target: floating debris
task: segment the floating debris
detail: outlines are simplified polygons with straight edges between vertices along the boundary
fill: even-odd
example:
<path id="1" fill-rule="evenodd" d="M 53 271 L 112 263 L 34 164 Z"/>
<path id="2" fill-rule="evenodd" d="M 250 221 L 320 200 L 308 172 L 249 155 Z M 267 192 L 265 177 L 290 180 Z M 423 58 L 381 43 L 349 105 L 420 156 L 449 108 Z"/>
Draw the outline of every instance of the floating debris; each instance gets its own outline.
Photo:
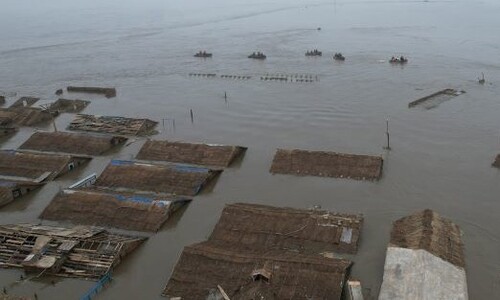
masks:
<path id="1" fill-rule="evenodd" d="M 48 152 L 65 153 L 89 155 L 101 155 L 116 147 L 124 144 L 128 139 L 125 137 L 120 136 L 102 135 L 81 133 L 59 132 L 36 132 L 24 143 L 18 148 L 22 149 Z"/>
<path id="2" fill-rule="evenodd" d="M 128 254 L 144 242 L 145 238 L 110 233 L 100 228 L 80 226 L 68 228 L 27 224 L 19 224 L 15 225 L 0 225 L 0 268 L 22 268 L 25 272 L 66 277 L 74 277 L 92 279 L 98 279 L 113 269 Z"/>
<path id="3" fill-rule="evenodd" d="M 398 64 L 402 65 L 408 63 L 408 59 L 403 56 L 399 57 L 391 57 L 391 60 L 390 58 L 389 63 L 394 64 Z"/>
<path id="4" fill-rule="evenodd" d="M 464 299 L 468 299 L 467 283 L 465 269 L 464 248 L 461 229 L 449 220 L 442 217 L 431 210 L 424 210 L 394 222 L 389 245 L 387 249 L 384 271 L 383 281 L 380 292 L 379 299 Z"/>
<path id="5" fill-rule="evenodd" d="M 345 61 L 345 56 L 342 55 L 342 53 L 335 53 L 333 57 L 334 60 L 339 61 Z"/>
<path id="6" fill-rule="evenodd" d="M 267 58 L 263 53 L 259 52 L 254 52 L 247 57 L 253 59 L 263 60 Z"/>
<path id="7" fill-rule="evenodd" d="M 148 135 L 154 133 L 154 129 L 158 123 L 158 122 L 147 119 L 140 119 L 111 116 L 101 116 L 78 114 L 68 127 L 69 130 L 75 130 L 116 134 L 131 135 Z"/>
<path id="8" fill-rule="evenodd" d="M 312 57 L 318 56 L 322 56 L 322 52 L 317 50 L 318 49 L 313 49 L 315 50 L 307 51 L 306 50 L 305 56 Z"/>
<path id="9" fill-rule="evenodd" d="M 448 88 L 416 100 L 409 103 L 408 107 L 411 108 L 417 106 L 422 106 L 427 109 L 431 109 L 437 107 L 442 103 L 450 100 L 455 97 L 465 93 L 465 91 L 458 91 L 454 89 L 450 89 Z"/>
<path id="10" fill-rule="evenodd" d="M 205 51 L 200 51 L 194 55 L 194 57 L 207 58 L 208 58 L 212 57 L 212 53 L 208 53 Z"/>
<path id="11" fill-rule="evenodd" d="M 102 94 L 107 98 L 117 97 L 116 96 L 116 89 L 114 88 L 91 87 L 84 87 L 68 86 L 67 89 L 68 92 L 89 93 Z"/>
<path id="12" fill-rule="evenodd" d="M 148 140 L 143 146 L 135 159 L 144 160 L 165 161 L 169 162 L 220 167 L 229 167 L 234 160 L 244 154 L 247 148 L 246 147 L 208 144 L 187 143 L 183 142 L 157 141 Z"/>
<path id="13" fill-rule="evenodd" d="M 270 172 L 274 174 L 286 174 L 306 176 L 316 176 L 327 177 L 344 178 L 360 180 L 379 180 L 382 174 L 383 162 L 382 157 L 378 156 L 347 154 L 332 152 L 320 151 L 292 150 L 278 149 L 273 160 Z"/>

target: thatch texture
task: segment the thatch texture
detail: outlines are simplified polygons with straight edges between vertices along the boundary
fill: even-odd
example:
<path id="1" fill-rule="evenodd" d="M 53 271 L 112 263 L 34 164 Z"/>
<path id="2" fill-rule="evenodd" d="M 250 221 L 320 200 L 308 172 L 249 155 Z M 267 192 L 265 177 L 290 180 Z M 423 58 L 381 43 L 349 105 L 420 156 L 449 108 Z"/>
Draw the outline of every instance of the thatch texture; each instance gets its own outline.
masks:
<path id="1" fill-rule="evenodd" d="M 14 179 L 28 181 L 41 182 L 46 180 L 53 179 L 75 168 L 84 163 L 88 162 L 90 158 L 86 157 L 41 153 L 6 150 L 0 150 L 0 178 L 7 179 Z"/>
<path id="2" fill-rule="evenodd" d="M 97 279 L 112 270 L 121 260 L 125 256 L 146 240 L 143 238 L 110 233 L 100 228 L 86 227 L 82 226 L 70 228 L 24 224 L 16 225 L 0 225 L 0 268 L 22 268 L 26 271 L 38 274 Z"/>
<path id="3" fill-rule="evenodd" d="M 63 112 L 70 113 L 76 113 L 81 111 L 87 107 L 90 103 L 90 101 L 75 99 L 77 100 L 66 99 L 60 98 L 55 102 L 50 105 L 50 110 L 53 111 L 57 111 L 61 113 Z"/>
<path id="4" fill-rule="evenodd" d="M 143 160 L 165 161 L 177 163 L 181 163 L 220 167 L 228 167 L 236 158 L 244 153 L 246 149 L 245 147 L 220 145 L 198 144 L 181 142 L 157 141 L 148 140 L 141 149 L 136 158 Z"/>
<path id="5" fill-rule="evenodd" d="M 226 205 L 210 239 L 257 249 L 264 248 L 271 248 L 286 249 L 304 252 L 319 253 L 323 252 L 356 253 L 364 217 L 360 215 L 352 215 L 333 213 L 322 210 L 303 210 L 288 208 L 280 208 L 262 205 L 239 203 Z"/>
<path id="6" fill-rule="evenodd" d="M 155 194 L 135 194 L 95 188 L 87 188 L 78 190 L 64 190 L 57 194 L 52 201 L 45 209 L 40 217 L 44 219 L 54 220 L 58 221 L 63 220 L 70 221 L 76 224 L 80 224 L 104 226 L 109 226 L 127 230 L 144 231 L 157 231 L 167 220 L 171 214 L 191 200 L 190 198 L 176 197 L 171 195 Z"/>
<path id="7" fill-rule="evenodd" d="M 309 255 L 277 250 L 272 251 L 241 252 L 236 247 L 230 248 L 217 246 L 217 243 L 207 242 L 185 247 L 183 252 L 163 293 L 167 297 L 182 297 L 182 299 L 205 299 L 221 287 L 230 299 L 240 300 L 245 299 L 271 299 L 341 299 L 342 290 L 351 262 L 347 260 L 325 258 L 319 255 Z M 253 278 L 255 274 L 264 274 L 269 277 L 268 281 L 258 275 Z"/>
<path id="8" fill-rule="evenodd" d="M 96 182 L 96 186 L 116 188 L 122 188 L 141 191 L 147 191 L 163 193 L 170 193 L 180 195 L 194 196 L 199 193 L 203 186 L 205 185 L 222 171 L 205 168 L 184 165 L 168 164 L 151 164 L 128 161 L 113 160 L 102 173 Z"/>
<path id="9" fill-rule="evenodd" d="M 20 197 L 27 193 L 40 187 L 44 184 L 40 183 L 5 180 L 0 179 L 0 207 L 8 204 L 14 201 L 15 199 Z"/>
<path id="10" fill-rule="evenodd" d="M 428 209 L 400 219 L 394 222 L 391 234 L 390 246 L 412 249 L 422 249 L 456 266 L 463 268 L 465 267 L 464 247 L 461 237 L 462 233 L 459 227 L 448 219 L 442 217 L 431 210 Z"/>
<path id="11" fill-rule="evenodd" d="M 116 89 L 114 88 L 91 87 L 84 87 L 68 86 L 67 89 L 68 92 L 90 93 L 101 94 L 102 94 L 108 98 L 115 97 L 116 95 Z"/>
<path id="12" fill-rule="evenodd" d="M 19 126 L 35 126 L 52 120 L 53 116 L 46 110 L 42 110 L 41 108 L 25 107 L 15 107 L 13 108 L 0 108 L 0 120 L 11 120 L 12 124 Z"/>
<path id="13" fill-rule="evenodd" d="M 30 97 L 21 97 L 10 106 L 10 108 L 23 107 L 29 107 L 36 103 L 40 98 Z"/>
<path id="14" fill-rule="evenodd" d="M 105 116 L 99 116 L 79 114 L 75 118 L 69 125 L 68 129 L 72 130 L 96 132 L 130 135 L 147 135 L 152 133 L 157 124 L 157 122 L 147 119 L 137 119 L 121 117 Z"/>
<path id="15" fill-rule="evenodd" d="M 49 152 L 54 152 L 89 155 L 101 155 L 115 147 L 121 145 L 127 141 L 127 138 L 118 136 L 76 133 L 62 132 L 36 132 L 24 143 L 20 147 L 20 149 L 24 149 Z"/>
<path id="16" fill-rule="evenodd" d="M 377 180 L 381 177 L 383 164 L 383 157 L 376 156 L 345 154 L 333 152 L 277 149 L 270 171 L 272 173 L 297 175 L 306 176 L 306 175 L 327 177 L 346 178 L 361 180 Z"/>

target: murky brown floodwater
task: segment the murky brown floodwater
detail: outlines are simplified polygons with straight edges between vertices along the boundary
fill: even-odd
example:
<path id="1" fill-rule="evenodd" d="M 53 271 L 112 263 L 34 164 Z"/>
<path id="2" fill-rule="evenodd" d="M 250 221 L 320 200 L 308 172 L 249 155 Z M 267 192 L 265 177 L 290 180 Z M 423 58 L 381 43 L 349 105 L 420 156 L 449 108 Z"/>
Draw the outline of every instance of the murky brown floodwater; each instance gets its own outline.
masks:
<path id="1" fill-rule="evenodd" d="M 500 172 L 490 166 L 499 149 L 500 38 L 498 34 L 500 5 L 497 1 L 329 1 L 312 3 L 304 0 L 249 1 L 237 0 L 194 1 L 132 0 L 121 1 L 3 0 L 0 12 L 0 91 L 10 94 L 41 96 L 45 102 L 55 99 L 54 90 L 69 85 L 101 85 L 118 87 L 118 97 L 111 99 L 79 95 L 93 101 L 85 113 L 147 117 L 160 121 L 160 133 L 153 138 L 243 145 L 250 147 L 240 166 L 226 170 L 212 191 L 201 195 L 115 270 L 113 284 L 99 295 L 99 299 L 161 299 L 160 294 L 184 246 L 207 239 L 225 203 L 241 201 L 302 208 L 320 205 L 325 209 L 364 214 L 366 219 L 359 252 L 354 258 L 353 276 L 359 278 L 371 296 L 376 297 L 381 283 L 385 253 L 392 221 L 420 209 L 431 208 L 452 219 L 461 226 L 465 234 L 467 273 L 471 299 L 498 299 L 500 292 L 500 200 Z M 330 150 L 385 155 L 384 177 L 376 183 L 308 177 L 274 176 L 267 173 L 276 147 Z M 145 140 L 141 139 L 109 157 L 97 158 L 89 165 L 0 210 L 0 223 L 39 222 L 38 216 L 56 192 L 85 175 L 102 170 L 111 158 L 131 159 Z M 47 280 L 16 283 L 21 273 L 15 270 L 0 270 L 0 283 L 14 293 L 28 295 L 38 294 L 39 299 L 78 299 L 93 283 L 69 279 L 59 280 L 54 287 Z M 409 101 L 447 87 L 467 90 L 464 94 L 429 110 L 406 108 Z M 265 82 L 256 78 L 265 73 L 315 74 L 319 76 L 319 82 L 309 84 Z M 192 78 L 187 75 L 192 72 L 256 76 L 248 81 Z M 17 148 L 35 129 L 26 128 L 0 145 L 3 149 Z M 411 62 L 403 68 L 379 61 L 397 54 L 407 55 Z M 385 122 L 389 117 L 393 151 L 383 151 Z M 269 57 L 263 62 L 247 60 L 246 55 L 256 50 L 264 51 Z M 200 49 L 213 50 L 214 58 L 206 60 L 195 59 L 191 55 Z M 305 58 L 304 51 L 317 48 L 329 54 L 320 58 Z M 329 55 L 340 50 L 348 57 L 344 64 L 334 63 Z M 62 130 L 71 119 L 72 115 L 61 115 L 56 124 Z M 483 71 L 491 85 L 480 86 L 474 80 Z M 175 119 L 175 131 L 168 121 L 162 128 L 163 118 Z M 194 110 L 194 124 L 190 123 L 189 108 Z M 224 90 L 228 93 L 228 102 L 223 101 Z"/>

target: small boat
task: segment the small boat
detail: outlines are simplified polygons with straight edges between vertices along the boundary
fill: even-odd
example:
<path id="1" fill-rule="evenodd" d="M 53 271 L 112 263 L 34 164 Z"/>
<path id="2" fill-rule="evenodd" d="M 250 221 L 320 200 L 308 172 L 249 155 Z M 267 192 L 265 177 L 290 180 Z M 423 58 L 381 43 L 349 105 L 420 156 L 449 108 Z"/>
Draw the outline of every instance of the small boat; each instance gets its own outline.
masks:
<path id="1" fill-rule="evenodd" d="M 406 64 L 408 61 L 408 59 L 402 56 L 400 57 L 393 57 L 388 61 L 392 64 Z"/>
<path id="2" fill-rule="evenodd" d="M 334 60 L 339 61 L 345 61 L 345 57 L 340 53 L 335 53 L 333 57 Z"/>
<path id="3" fill-rule="evenodd" d="M 315 49 L 311 51 L 307 51 L 305 54 L 305 56 L 322 56 L 322 52 L 317 50 L 318 49 Z"/>
<path id="4" fill-rule="evenodd" d="M 266 59 L 266 55 L 262 54 L 264 53 L 259 52 L 256 52 L 252 53 L 252 54 L 248 56 L 248 58 L 255 59 L 262 59 L 260 60 Z"/>
<path id="5" fill-rule="evenodd" d="M 212 57 L 212 53 L 208 53 L 205 51 L 200 51 L 193 56 L 196 57 L 207 58 Z"/>

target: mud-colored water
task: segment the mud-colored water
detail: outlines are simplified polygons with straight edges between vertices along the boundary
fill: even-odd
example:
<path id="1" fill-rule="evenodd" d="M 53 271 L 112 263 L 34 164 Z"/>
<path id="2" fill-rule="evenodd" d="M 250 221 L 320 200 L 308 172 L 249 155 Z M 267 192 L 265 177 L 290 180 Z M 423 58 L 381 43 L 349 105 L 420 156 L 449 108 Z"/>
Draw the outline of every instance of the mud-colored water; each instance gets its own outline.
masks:
<path id="1" fill-rule="evenodd" d="M 99 299 L 161 299 L 160 294 L 184 246 L 207 239 L 225 203 L 241 201 L 304 208 L 320 205 L 325 209 L 364 214 L 365 222 L 359 252 L 354 257 L 353 276 L 361 280 L 367 294 L 376 297 L 381 283 L 385 253 L 392 221 L 420 209 L 431 208 L 454 220 L 464 231 L 470 299 L 498 299 L 500 292 L 500 200 L 500 172 L 490 166 L 500 147 L 500 87 L 500 20 L 500 4 L 496 1 L 325 1 L 285 0 L 268 1 L 95 0 L 81 1 L 49 0 L 2 0 L 0 13 L 0 90 L 7 94 L 40 96 L 45 101 L 55 100 L 55 89 L 71 85 L 101 85 L 117 87 L 118 97 L 110 99 L 77 95 L 92 100 L 85 113 L 151 118 L 160 122 L 160 133 L 154 138 L 244 145 L 250 147 L 241 164 L 224 172 L 212 191 L 201 195 L 115 270 L 113 283 L 100 294 Z M 368 154 L 384 154 L 384 177 L 377 183 L 322 178 L 273 175 L 267 173 L 276 147 L 327 150 Z M 85 175 L 102 170 L 110 158 L 131 159 L 145 140 L 140 139 L 108 157 L 97 158 L 89 165 L 0 210 L 0 223 L 39 222 L 38 216 L 56 192 Z M 0 285 L 17 294 L 32 295 L 35 291 L 40 299 L 79 299 L 93 282 L 58 278 L 54 286 L 47 280 L 18 281 L 21 271 L 0 269 Z M 462 89 L 468 92 L 429 110 L 407 107 L 408 102 L 444 88 Z M 317 74 L 320 81 L 311 83 L 268 82 L 257 79 L 266 74 Z M 2 148 L 17 148 L 34 130 L 24 127 L 19 133 L 1 144 Z M 214 73 L 254 76 L 248 80 L 192 77 L 188 73 Z M 411 62 L 405 66 L 392 66 L 385 61 L 392 55 L 407 55 Z M 384 152 L 386 118 L 390 119 L 392 152 Z M 253 51 L 263 51 L 269 58 L 265 61 L 253 61 L 245 57 Z M 201 49 L 215 53 L 212 59 L 195 59 L 192 55 Z M 323 51 L 322 58 L 306 58 L 303 52 L 315 48 Z M 339 50 L 348 58 L 344 63 L 334 63 L 330 55 Z M 64 114 L 57 119 L 58 129 L 65 128 L 73 116 Z M 476 79 L 482 71 L 491 84 L 477 85 Z M 175 119 L 175 130 L 169 121 L 162 125 L 162 119 Z M 189 109 L 194 111 L 194 124 L 190 121 Z"/>

